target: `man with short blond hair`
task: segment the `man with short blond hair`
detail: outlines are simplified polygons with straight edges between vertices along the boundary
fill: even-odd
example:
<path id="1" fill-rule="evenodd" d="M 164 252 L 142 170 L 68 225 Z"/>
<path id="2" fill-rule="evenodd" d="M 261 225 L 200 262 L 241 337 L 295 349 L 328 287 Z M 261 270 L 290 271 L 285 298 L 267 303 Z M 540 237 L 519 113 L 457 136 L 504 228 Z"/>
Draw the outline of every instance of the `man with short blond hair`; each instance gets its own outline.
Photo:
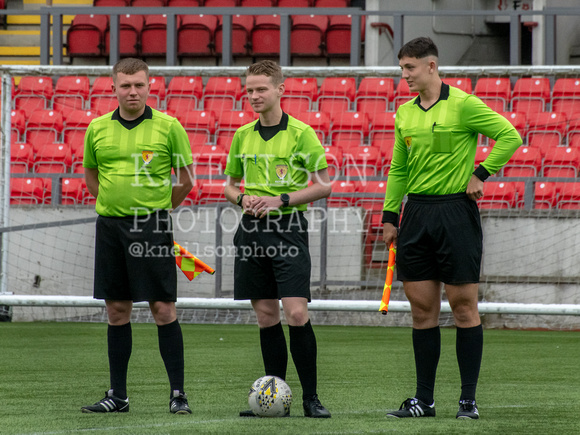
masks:
<path id="1" fill-rule="evenodd" d="M 258 321 L 262 354 L 266 375 L 275 375 L 285 380 L 288 358 L 286 341 L 281 321 L 279 304 L 281 300 L 290 335 L 290 349 L 302 387 L 304 416 L 312 418 L 330 418 L 330 413 L 319 401 L 317 391 L 317 343 L 309 317 L 311 261 L 308 246 L 308 222 L 304 216 L 307 204 L 328 196 L 331 190 L 324 150 L 313 128 L 283 112 L 280 101 L 284 91 L 283 75 L 280 66 L 267 60 L 249 66 L 246 73 L 246 88 L 250 103 L 260 119 L 239 128 L 234 135 L 225 172 L 228 177 L 225 193 L 226 199 L 242 208 L 243 215 L 234 238 L 237 251 L 234 268 L 234 299 L 250 299 Z M 250 411 L 242 411 L 239 416 L 246 417 L 256 416 Z M 246 188 L 243 193 L 239 188 L 243 178 Z"/>

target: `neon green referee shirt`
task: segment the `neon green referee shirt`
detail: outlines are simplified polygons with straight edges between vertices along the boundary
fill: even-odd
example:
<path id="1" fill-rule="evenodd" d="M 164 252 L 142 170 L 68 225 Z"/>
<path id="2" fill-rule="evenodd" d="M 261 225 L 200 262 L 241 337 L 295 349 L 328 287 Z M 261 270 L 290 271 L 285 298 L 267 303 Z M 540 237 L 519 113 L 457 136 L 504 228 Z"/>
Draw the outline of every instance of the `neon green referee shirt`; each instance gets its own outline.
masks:
<path id="1" fill-rule="evenodd" d="M 226 165 L 225 174 L 235 178 L 244 178 L 244 192 L 249 195 L 264 196 L 275 196 L 303 189 L 308 186 L 309 174 L 328 167 L 324 149 L 312 127 L 283 112 L 280 124 L 274 127 L 265 127 L 261 126 L 259 119 L 243 126 L 238 129 L 233 138 Z M 282 214 L 290 213 L 294 210 L 307 210 L 307 204 L 303 204 L 280 209 Z"/>
<path id="2" fill-rule="evenodd" d="M 492 110 L 477 97 L 443 83 L 439 100 L 427 110 L 420 106 L 420 96 L 400 106 L 397 111 L 395 121 L 395 141 L 391 166 L 389 171 L 384 205 L 383 222 L 390 222 L 398 227 L 398 215 L 403 197 L 407 193 L 431 195 L 442 195 L 464 192 L 473 173 L 483 180 L 500 170 L 508 161 L 517 148 L 522 144 L 522 139 L 510 122 L 505 118 Z M 474 163 L 478 137 L 480 133 L 496 141 L 488 157 L 474 172 Z"/>
<path id="3" fill-rule="evenodd" d="M 99 190 L 96 205 L 96 212 L 103 216 L 123 216 L 146 215 L 158 209 L 170 209 L 172 188 L 171 177 L 171 168 L 179 168 L 193 163 L 192 154 L 187 134 L 177 119 L 146 106 L 144 114 L 134 121 L 127 121 L 120 118 L 118 109 L 93 120 L 86 131 L 83 167 L 98 169 Z"/>

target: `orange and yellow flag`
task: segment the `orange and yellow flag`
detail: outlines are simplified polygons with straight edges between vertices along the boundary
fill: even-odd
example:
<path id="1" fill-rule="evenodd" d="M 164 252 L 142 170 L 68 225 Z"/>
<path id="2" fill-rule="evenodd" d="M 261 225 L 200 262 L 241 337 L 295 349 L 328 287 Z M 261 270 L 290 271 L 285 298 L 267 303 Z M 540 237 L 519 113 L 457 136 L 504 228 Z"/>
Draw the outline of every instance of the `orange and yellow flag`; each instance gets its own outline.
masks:
<path id="1" fill-rule="evenodd" d="M 387 269 L 387 273 L 384 288 L 382 298 L 379 310 L 382 314 L 386 315 L 388 311 L 392 284 L 394 272 L 395 264 L 396 253 L 396 249 L 392 243 L 389 248 L 389 253 Z"/>
<path id="2" fill-rule="evenodd" d="M 197 258 L 180 245 L 178 243 L 174 242 L 176 264 L 183 272 L 190 281 L 192 280 L 201 273 L 205 271 L 206 272 L 213 275 L 216 271 L 210 267 L 202 261 Z"/>

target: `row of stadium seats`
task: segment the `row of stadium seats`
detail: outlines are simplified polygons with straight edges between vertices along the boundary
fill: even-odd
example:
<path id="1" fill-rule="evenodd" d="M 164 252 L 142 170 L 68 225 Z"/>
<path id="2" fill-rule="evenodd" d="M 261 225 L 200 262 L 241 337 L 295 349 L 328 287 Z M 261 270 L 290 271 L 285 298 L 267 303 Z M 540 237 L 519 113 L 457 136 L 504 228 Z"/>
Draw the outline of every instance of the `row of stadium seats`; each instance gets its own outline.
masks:
<path id="1" fill-rule="evenodd" d="M 334 181 L 332 189 L 332 193 L 328 200 L 328 207 L 344 207 L 353 206 L 362 207 L 370 212 L 371 228 L 383 227 L 380 222 L 386 186 L 385 181 Z M 534 189 L 534 209 L 580 209 L 580 182 L 536 182 Z M 484 185 L 484 196 L 478 203 L 481 209 L 501 209 L 524 208 L 524 182 L 487 181 Z M 12 178 L 10 186 L 11 205 L 27 205 L 50 204 L 53 196 L 53 180 L 49 178 Z M 223 193 L 225 182 L 220 180 L 196 180 L 183 205 L 199 205 L 226 201 Z M 83 178 L 62 178 L 60 185 L 61 204 L 66 205 L 95 204 L 95 199 L 89 193 Z"/>
<path id="2" fill-rule="evenodd" d="M 396 111 L 399 105 L 414 97 L 417 93 L 411 93 L 405 80 L 400 80 L 396 86 L 393 78 L 364 77 L 358 84 L 354 77 L 327 77 L 322 80 L 319 87 L 317 78 L 287 78 L 285 82 L 284 104 L 296 112 L 317 111 L 331 113 L 349 111 L 363 112 L 370 115 L 380 112 Z M 510 78 L 480 77 L 473 88 L 470 77 L 445 77 L 442 81 L 479 97 L 497 112 L 535 113 L 546 112 L 567 114 L 580 113 L 580 78 L 558 78 L 551 89 L 549 78 L 518 78 L 512 90 Z M 111 77 L 97 77 L 92 84 L 87 76 L 62 76 L 53 84 L 52 77 L 26 76 L 21 78 L 18 87 L 13 91 L 15 108 L 24 110 L 28 115 L 32 110 L 52 108 L 63 111 L 74 109 L 105 113 L 116 104 L 111 88 L 112 81 Z M 204 85 L 202 76 L 173 77 L 166 86 L 165 77 L 151 77 L 151 97 L 149 102 L 153 107 L 178 113 L 193 110 L 202 110 L 219 112 L 223 110 L 250 110 L 242 80 L 238 77 L 210 77 Z"/>
<path id="3" fill-rule="evenodd" d="M 324 112 L 295 112 L 292 107 L 286 107 L 285 100 L 282 105 L 286 111 L 314 128 L 323 145 L 359 145 L 385 148 L 393 145 L 395 130 L 395 112 L 377 112 L 370 114 L 355 112 L 338 112 L 329 114 Z M 92 119 L 98 116 L 98 112 L 77 110 L 66 110 L 62 112 L 54 109 L 34 110 L 28 114 L 22 109 L 11 110 L 12 143 L 27 142 L 37 148 L 47 143 L 67 143 L 74 147 L 83 142 L 84 131 Z M 539 148 L 544 156 L 548 149 L 560 146 L 580 147 L 580 112 L 573 114 L 558 113 L 541 112 L 529 114 L 514 112 L 500 113 L 513 124 L 524 140 L 524 145 Z M 195 110 L 185 111 L 167 112 L 177 117 L 187 132 L 192 146 L 208 144 L 217 144 L 229 150 L 232 137 L 236 129 L 256 119 L 256 114 L 252 111 L 238 111 L 224 110 L 216 112 Z M 492 147 L 494 142 L 481 136 L 479 145 Z M 110 98 L 111 110 L 116 106 L 116 100 Z"/>
<path id="4" fill-rule="evenodd" d="M 292 18 L 290 37 L 290 55 L 311 57 L 330 56 L 350 57 L 350 44 L 351 16 L 337 16 L 298 15 Z M 120 16 L 119 52 L 122 57 L 157 57 L 166 56 L 167 33 L 167 15 L 133 15 L 127 14 Z M 232 17 L 232 43 L 231 48 L 233 56 L 280 56 L 280 15 L 237 15 Z M 214 56 L 221 57 L 223 33 L 222 17 L 211 15 L 178 15 L 177 20 L 177 54 L 179 58 L 187 57 Z M 76 15 L 67 32 L 67 56 L 72 57 L 105 57 L 109 55 L 109 17 L 105 15 Z"/>
<path id="5" fill-rule="evenodd" d="M 93 0 L 93 6 L 121 6 L 126 7 L 130 6 L 139 7 L 162 7 L 167 6 L 172 7 L 235 7 L 239 6 L 244 7 L 337 7 L 341 8 L 350 6 L 350 0 Z"/>
<path id="6" fill-rule="evenodd" d="M 84 147 L 81 142 L 74 148 L 66 143 L 48 143 L 40 147 L 35 147 L 27 143 L 13 143 L 11 147 L 11 173 L 58 174 L 83 173 L 82 163 Z M 577 178 L 580 172 L 580 149 L 569 147 L 556 147 L 549 149 L 544 157 L 539 148 L 522 146 L 518 149 L 510 160 L 497 175 L 505 177 L 522 177 Z M 344 148 L 339 145 L 325 147 L 329 175 L 333 178 L 341 177 L 360 178 L 388 175 L 392 157 L 392 142 L 383 148 L 376 147 L 352 145 Z M 219 145 L 192 146 L 192 151 L 195 168 L 195 175 L 223 175 L 227 158 L 228 149 Z M 475 166 L 486 159 L 492 147 L 479 147 L 476 154 Z"/>

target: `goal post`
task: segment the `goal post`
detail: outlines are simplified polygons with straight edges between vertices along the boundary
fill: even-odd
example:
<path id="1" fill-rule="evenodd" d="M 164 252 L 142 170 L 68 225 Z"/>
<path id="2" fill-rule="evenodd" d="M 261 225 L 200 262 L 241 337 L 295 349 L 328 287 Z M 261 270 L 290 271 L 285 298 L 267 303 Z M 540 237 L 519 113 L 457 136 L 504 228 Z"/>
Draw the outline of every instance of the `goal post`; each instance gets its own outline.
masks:
<path id="1" fill-rule="evenodd" d="M 492 206 L 484 202 L 480 204 L 484 236 L 484 245 L 479 308 L 487 327 L 580 329 L 580 264 L 576 259 L 578 241 L 580 237 L 578 200 L 573 195 L 561 204 L 564 195 L 545 199 L 547 207 L 538 207 L 537 186 L 554 183 L 560 187 L 578 184 L 578 167 L 576 177 L 548 175 L 551 166 L 539 162 L 534 175 L 517 176 L 501 173 L 489 179 L 485 184 L 512 188 Z M 18 172 L 11 165 L 10 147 L 26 142 L 26 128 L 16 137 L 10 110 L 2 110 L 0 196 L 0 306 L 14 306 L 14 320 L 91 320 L 103 312 L 103 302 L 92 300 L 95 205 L 59 202 L 65 180 L 83 177 L 69 166 L 64 173 Z M 318 323 L 389 325 L 410 325 L 409 306 L 400 283 L 393 284 L 389 316 L 378 316 L 378 309 L 386 272 L 386 251 L 376 218 L 384 198 L 384 183 L 388 176 L 388 150 L 382 148 L 379 161 L 356 166 L 350 147 L 339 143 L 330 117 L 330 130 L 320 134 L 330 162 L 344 166 L 332 175 L 333 193 L 329 199 L 316 204 L 309 210 L 313 300 L 310 306 Z M 195 321 L 200 317 L 186 312 L 202 313 L 203 321 L 252 321 L 250 317 L 236 314 L 248 312 L 249 304 L 233 301 L 233 258 L 230 247 L 240 212 L 220 198 L 203 203 L 192 201 L 176 211 L 174 218 L 175 240 L 210 265 L 219 265 L 214 276 L 200 276 L 191 283 L 179 280 L 178 305 L 185 321 Z M 440 67 L 442 80 L 469 79 L 472 92 L 481 78 L 509 79 L 512 88 L 520 78 L 548 78 L 552 94 L 543 102 L 546 113 L 555 106 L 555 83 L 562 78 L 580 79 L 580 66 L 532 67 Z M 112 68 L 104 66 L 0 66 L 2 77 L 2 107 L 15 107 L 12 92 L 12 78 L 26 76 L 49 77 L 55 82 L 62 76 L 88 76 L 93 84 L 96 78 L 109 75 Z M 358 87 L 365 78 L 377 77 L 392 80 L 395 89 L 399 82 L 399 67 L 284 67 L 285 77 L 315 78 L 319 91 L 326 77 L 353 79 Z M 163 78 L 167 84 L 176 76 L 200 77 L 205 84 L 212 77 L 243 77 L 245 67 L 151 67 L 149 75 Z M 370 148 L 392 144 L 387 127 L 378 130 L 375 121 L 379 112 L 394 113 L 403 93 L 397 92 L 388 96 L 386 108 L 365 109 L 370 125 L 357 146 Z M 19 178 L 44 179 L 49 187 L 48 201 L 37 204 L 11 204 L 10 180 Z M 567 114 L 566 130 L 559 131 L 559 147 L 573 150 L 580 142 L 575 137 L 576 114 L 571 111 Z M 217 135 L 213 132 L 205 144 L 191 143 L 197 154 L 219 145 Z M 223 172 L 197 175 L 197 183 L 224 182 Z M 442 324 L 453 324 L 445 299 L 442 306 Z M 318 114 L 323 102 L 315 97 L 310 101 L 310 112 Z M 532 139 L 528 121 L 521 131 L 527 147 Z M 494 144 L 482 137 L 477 151 L 489 150 Z M 232 110 L 243 111 L 244 98 L 235 100 Z M 347 112 L 357 113 L 358 102 L 350 99 Z M 166 100 L 160 97 L 157 109 L 168 111 Z M 580 98 L 580 91 L 565 98 L 568 103 Z M 68 145 L 65 135 L 61 132 L 56 142 Z M 200 99 L 193 110 L 202 112 L 204 102 Z M 338 163 L 333 152 L 340 148 L 343 154 Z M 90 99 L 85 102 L 84 110 L 91 110 Z M 46 109 L 53 109 L 53 101 L 46 101 Z M 512 112 L 508 100 L 504 112 Z M 184 113 L 169 113 L 182 119 Z M 340 190 L 343 184 L 354 189 Z"/>

